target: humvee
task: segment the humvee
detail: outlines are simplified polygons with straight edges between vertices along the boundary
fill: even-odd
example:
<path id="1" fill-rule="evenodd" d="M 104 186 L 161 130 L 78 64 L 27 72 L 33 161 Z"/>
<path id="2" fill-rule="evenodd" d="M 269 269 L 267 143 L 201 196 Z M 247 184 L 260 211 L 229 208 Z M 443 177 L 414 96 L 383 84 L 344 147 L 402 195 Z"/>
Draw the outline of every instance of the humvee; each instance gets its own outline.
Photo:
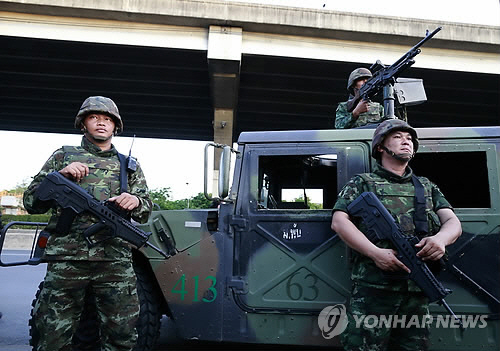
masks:
<path id="1" fill-rule="evenodd" d="M 370 154 L 373 129 L 246 132 L 240 134 L 237 151 L 225 146 L 221 158 L 218 198 L 221 202 L 217 209 L 154 212 L 149 222 L 141 228 L 152 232 L 151 241 L 170 252 L 173 256 L 167 260 L 147 249 L 139 255 L 152 286 L 159 298 L 154 310 L 167 314 L 176 325 L 178 334 L 183 339 L 274 344 L 289 344 L 340 347 L 337 337 L 326 339 L 318 324 L 318 314 L 327 306 L 345 304 L 350 292 L 350 254 L 345 245 L 331 229 L 331 210 L 343 185 L 355 174 L 370 171 L 375 161 Z M 463 328 L 437 323 L 431 325 L 432 350 L 497 350 L 499 346 L 500 268 L 500 127 L 478 128 L 418 128 L 420 149 L 410 164 L 417 175 L 425 175 L 437 184 L 454 207 L 463 227 L 463 233 L 459 240 L 449 247 L 445 270 L 437 277 L 453 292 L 446 301 L 460 318 L 481 316 L 483 323 Z M 451 321 L 442 306 L 432 303 L 430 310 L 432 315 Z M 232 184 L 229 189 L 230 157 L 235 160 Z"/>
<path id="2" fill-rule="evenodd" d="M 330 228 L 332 209 L 339 191 L 354 174 L 371 171 L 375 161 L 371 156 L 372 129 L 246 132 L 240 134 L 237 148 L 210 143 L 205 150 L 206 159 L 212 147 L 222 149 L 216 208 L 202 210 L 154 211 L 149 221 L 139 228 L 152 233 L 149 241 L 169 254 L 168 260 L 148 247 L 135 250 L 134 257 L 141 303 L 138 350 L 151 350 L 158 336 L 161 318 L 166 314 L 180 339 L 245 343 L 323 346 L 340 349 L 339 337 L 326 333 L 318 319 L 321 311 L 329 306 L 345 305 L 350 293 L 350 251 Z M 500 305 L 500 127 L 476 127 L 472 128 L 417 128 L 420 144 L 417 156 L 409 163 L 416 174 L 426 176 L 438 185 L 453 206 L 462 224 L 463 234 L 453 245 L 448 246 L 445 268 L 437 277 L 445 287 L 453 291 L 445 300 L 465 325 L 460 328 L 442 306 L 434 303 L 429 307 L 434 323 L 430 324 L 431 350 L 498 350 L 500 343 L 499 309 Z M 87 323 L 95 317 L 91 311 L 82 317 L 82 323 Z M 207 181 L 208 162 L 205 162 L 205 185 Z M 333 318 L 326 325 L 334 328 Z"/>

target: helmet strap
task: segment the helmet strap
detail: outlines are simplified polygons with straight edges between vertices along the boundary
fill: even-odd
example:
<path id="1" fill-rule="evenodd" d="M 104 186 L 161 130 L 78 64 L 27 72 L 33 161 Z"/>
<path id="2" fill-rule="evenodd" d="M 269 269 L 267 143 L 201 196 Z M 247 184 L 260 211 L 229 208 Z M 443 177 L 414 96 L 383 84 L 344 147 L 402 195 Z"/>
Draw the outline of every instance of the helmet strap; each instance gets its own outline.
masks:
<path id="1" fill-rule="evenodd" d="M 407 154 L 397 154 L 390 150 L 386 147 L 383 145 L 379 145 L 382 150 L 383 150 L 392 157 L 397 160 L 403 162 L 408 162 L 414 157 L 415 153 L 414 153 L 407 157 L 403 157 L 403 155 L 409 155 Z"/>

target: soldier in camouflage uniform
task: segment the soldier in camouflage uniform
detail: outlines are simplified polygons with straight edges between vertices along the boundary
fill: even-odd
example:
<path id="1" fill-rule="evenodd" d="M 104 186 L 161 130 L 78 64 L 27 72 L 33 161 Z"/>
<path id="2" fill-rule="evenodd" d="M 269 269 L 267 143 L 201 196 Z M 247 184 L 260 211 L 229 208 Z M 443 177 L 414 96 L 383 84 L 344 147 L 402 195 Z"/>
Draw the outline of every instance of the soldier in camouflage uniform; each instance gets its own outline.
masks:
<path id="1" fill-rule="evenodd" d="M 51 235 L 46 248 L 44 257 L 48 263 L 44 285 L 34 310 L 34 320 L 40 335 L 38 351 L 59 350 L 72 350 L 71 341 L 81 314 L 86 290 L 94 293 L 100 325 L 102 350 L 132 350 L 136 342 L 137 334 L 135 327 L 139 312 L 139 305 L 136 287 L 136 278 L 132 265 L 131 246 L 116 236 L 89 248 L 82 234 L 85 229 L 97 222 L 97 218 L 85 213 L 77 216 L 72 222 L 70 231 L 66 234 L 57 233 L 56 225 L 61 216 L 61 208 L 51 208 L 52 214 L 46 229 Z M 120 162 L 117 151 L 111 142 L 112 136 L 122 131 L 123 125 L 118 109 L 111 99 L 94 95 L 85 100 L 76 116 L 75 127 L 83 131 L 81 146 L 64 146 L 53 153 L 36 176 L 24 194 L 24 205 L 29 213 L 45 213 L 51 206 L 34 198 L 34 193 L 47 174 L 57 171 L 78 184 L 97 199 L 112 201 L 121 209 L 129 212 L 133 219 L 141 223 L 146 222 L 151 212 L 152 205 L 144 175 L 139 164 L 134 172 L 126 172 L 127 192 L 120 192 Z M 95 240 L 110 235 L 97 232 Z"/>
<path id="2" fill-rule="evenodd" d="M 336 129 L 345 129 L 365 126 L 365 125 L 378 123 L 382 121 L 384 116 L 384 109 L 382 105 L 378 103 L 364 100 L 360 100 L 359 102 L 352 112 L 347 111 L 347 101 L 339 103 L 336 111 L 335 126 Z M 353 98 L 356 90 L 359 90 L 368 79 L 372 77 L 372 73 L 367 68 L 358 68 L 352 71 L 348 79 L 347 88 L 350 95 L 349 99 Z"/>
<path id="3" fill-rule="evenodd" d="M 383 121 L 375 130 L 372 145 L 372 155 L 377 160 L 373 172 L 354 176 L 342 189 L 333 210 L 332 228 L 347 245 L 355 250 L 351 275 L 353 286 L 348 308 L 348 329 L 340 336 L 345 350 L 381 351 L 386 350 L 426 350 L 428 346 L 428 329 L 426 325 L 408 328 L 401 328 L 401 322 L 395 329 L 393 325 L 373 325 L 355 322 L 364 316 L 398 316 L 400 322 L 404 317 L 407 323 L 412 316 L 418 316 L 418 321 L 422 322 L 428 314 L 428 299 L 413 281 L 409 280 L 407 274 L 409 270 L 396 256 L 396 252 L 390 241 L 382 241 L 374 244 L 363 234 L 367 229 L 364 224 L 350 217 L 347 210 L 348 205 L 362 193 L 368 191 L 374 192 L 397 222 L 405 234 L 418 236 L 422 239 L 416 246 L 419 250 L 417 256 L 428 262 L 437 261 L 444 255 L 446 246 L 454 242 L 461 235 L 461 225 L 452 208 L 437 186 L 424 177 L 417 177 L 424 189 L 425 199 L 425 213 L 427 221 L 427 234 L 417 233 L 414 222 L 415 202 L 415 187 L 412 181 L 412 170 L 408 165 L 419 145 L 416 131 L 405 122 L 397 119 Z"/>
<path id="4" fill-rule="evenodd" d="M 339 103 L 336 111 L 335 126 L 336 129 L 344 129 L 368 126 L 374 126 L 391 117 L 384 116 L 384 107 L 378 103 L 361 99 L 351 113 L 347 108 L 348 101 Z M 357 91 L 364 85 L 366 81 L 372 77 L 372 73 L 367 68 L 356 68 L 350 75 L 348 79 L 347 88 L 350 100 L 355 96 Z M 406 106 L 398 104 L 396 99 L 395 104 L 395 117 L 407 122 L 407 117 Z"/>

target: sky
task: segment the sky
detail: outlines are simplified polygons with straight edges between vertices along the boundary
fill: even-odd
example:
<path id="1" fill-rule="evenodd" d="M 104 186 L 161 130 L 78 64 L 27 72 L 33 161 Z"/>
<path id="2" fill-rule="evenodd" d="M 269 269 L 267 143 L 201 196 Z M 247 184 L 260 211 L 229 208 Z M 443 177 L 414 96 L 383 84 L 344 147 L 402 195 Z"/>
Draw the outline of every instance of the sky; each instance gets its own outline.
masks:
<path id="1" fill-rule="evenodd" d="M 132 149 L 132 156 L 137 158 L 145 174 L 150 189 L 156 189 L 170 187 L 173 199 L 181 199 L 194 196 L 203 191 L 204 146 L 208 143 L 204 141 L 190 141 L 166 139 L 135 138 Z M 0 176 L 0 190 L 9 190 L 23 182 L 31 182 L 31 177 L 35 176 L 52 153 L 63 145 L 80 145 L 82 134 L 65 134 L 22 132 L 0 131 L 0 156 L 3 167 Z M 112 141 L 119 152 L 127 155 L 132 144 L 132 138 L 116 136 Z M 211 184 L 209 184 L 209 193 L 211 190 Z M 124 116 L 124 121 L 126 129 L 126 120 Z"/>
<path id="2" fill-rule="evenodd" d="M 232 1 L 251 2 L 308 8 L 424 19 L 452 22 L 500 26 L 500 0 L 459 1 L 455 0 L 423 0 L 415 1 L 385 0 L 382 6 L 380 2 L 363 0 L 350 1 L 340 0 L 262 0 L 258 1 L 242 0 Z M 174 200 L 193 196 L 203 191 L 203 159 L 206 142 L 159 139 L 136 138 L 131 155 L 137 157 L 144 171 L 150 189 L 170 187 Z M 0 176 L 0 191 L 12 189 L 17 185 L 30 180 L 37 173 L 48 158 L 55 150 L 63 145 L 80 145 L 80 134 L 58 134 L 0 131 L 0 158 L 2 165 Z M 113 143 L 121 153 L 127 154 L 133 139 L 120 136 L 113 138 Z M 126 115 L 124 118 L 126 128 Z"/>

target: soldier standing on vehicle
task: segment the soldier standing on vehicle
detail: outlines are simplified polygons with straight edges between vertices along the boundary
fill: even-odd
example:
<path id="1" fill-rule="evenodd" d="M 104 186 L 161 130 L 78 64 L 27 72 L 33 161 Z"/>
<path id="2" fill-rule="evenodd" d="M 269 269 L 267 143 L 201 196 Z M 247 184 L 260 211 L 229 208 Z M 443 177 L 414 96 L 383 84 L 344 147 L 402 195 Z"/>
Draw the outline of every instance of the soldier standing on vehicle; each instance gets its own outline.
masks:
<path id="1" fill-rule="evenodd" d="M 336 111 L 335 126 L 336 129 L 344 129 L 364 126 L 370 124 L 380 123 L 384 118 L 384 109 L 382 105 L 376 102 L 368 101 L 361 99 L 352 112 L 349 112 L 347 108 L 347 101 L 339 103 Z M 368 79 L 372 77 L 372 73 L 367 68 L 356 68 L 349 76 L 347 85 L 347 89 L 349 93 L 349 99 L 354 97 L 356 90 L 359 90 Z"/>
<path id="2" fill-rule="evenodd" d="M 409 328 L 393 328 L 384 324 L 369 328 L 366 324 L 360 323 L 356 324 L 356 317 L 373 315 L 378 316 L 405 318 L 407 324 L 411 316 L 416 316 L 421 323 L 428 314 L 428 299 L 413 281 L 408 279 L 409 269 L 397 258 L 390 242 L 382 241 L 375 245 L 362 233 L 367 230 L 366 226 L 350 218 L 347 209 L 348 205 L 365 191 L 371 191 L 376 195 L 395 219 L 405 234 L 418 236 L 422 240 L 415 246 L 419 249 L 417 256 L 428 262 L 438 261 L 444 254 L 446 246 L 454 242 L 461 234 L 461 225 L 452 208 L 437 186 L 424 177 L 412 177 L 413 173 L 408 164 L 418 149 L 419 144 L 416 131 L 405 122 L 397 119 L 391 119 L 381 123 L 374 132 L 372 143 L 372 155 L 377 160 L 373 172 L 354 176 L 342 189 L 333 210 L 332 228 L 347 245 L 355 250 L 351 275 L 353 284 L 348 310 L 348 329 L 340 336 L 345 350 L 428 350 L 428 328 L 417 327 L 413 325 Z M 415 199 L 418 187 L 423 187 L 425 199 L 422 199 L 425 204 L 424 231 L 417 230 L 418 226 L 415 221 Z"/>
<path id="3" fill-rule="evenodd" d="M 48 263 L 43 288 L 34 308 L 34 321 L 40 337 L 37 350 L 41 351 L 56 350 L 72 350 L 71 341 L 83 309 L 84 299 L 87 290 L 94 295 L 98 316 L 103 350 L 132 350 L 137 340 L 136 322 L 139 314 L 139 303 L 136 288 L 136 278 L 132 265 L 131 246 L 117 237 L 109 239 L 90 247 L 84 239 L 82 232 L 98 220 L 92 216 L 83 212 L 74 219 L 68 234 L 58 233 L 57 222 L 68 220 L 61 209 L 51 208 L 52 215 L 45 230 L 51 234 L 44 255 Z M 145 178 L 139 164 L 126 172 L 120 172 L 121 161 L 117 151 L 111 142 L 112 137 L 123 130 L 123 123 L 117 107 L 111 99 L 100 96 L 91 96 L 84 101 L 75 119 L 75 127 L 83 131 L 81 146 L 65 146 L 55 151 L 35 177 L 24 194 L 24 205 L 29 213 L 45 213 L 52 205 L 33 198 L 37 187 L 49 173 L 56 171 L 75 182 L 100 201 L 113 201 L 120 209 L 128 212 L 134 220 L 142 223 L 146 222 L 151 212 L 152 206 Z M 95 238 L 110 236 L 103 232 L 97 232 Z"/>

